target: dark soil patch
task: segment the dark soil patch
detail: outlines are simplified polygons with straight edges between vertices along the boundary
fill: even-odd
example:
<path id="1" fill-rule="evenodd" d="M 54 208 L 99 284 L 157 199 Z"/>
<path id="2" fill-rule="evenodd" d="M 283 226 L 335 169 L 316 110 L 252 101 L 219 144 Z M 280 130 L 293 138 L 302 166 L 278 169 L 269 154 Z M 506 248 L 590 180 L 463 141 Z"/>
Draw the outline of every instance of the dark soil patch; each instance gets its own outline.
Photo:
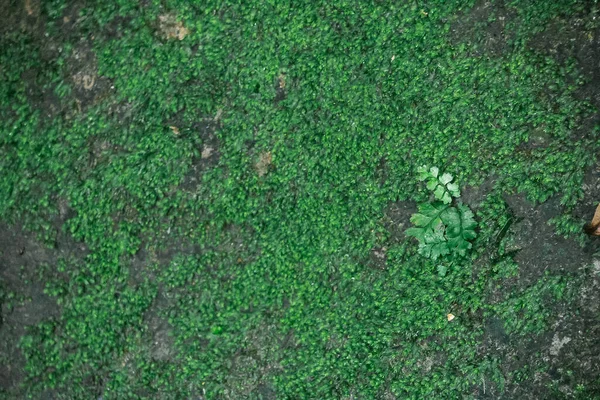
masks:
<path id="1" fill-rule="evenodd" d="M 506 29 L 508 23 L 514 19 L 516 13 L 505 6 L 504 1 L 492 2 L 483 0 L 479 0 L 476 4 L 468 13 L 458 16 L 452 25 L 451 30 L 451 41 L 454 46 L 463 43 L 470 49 L 472 56 L 485 56 L 500 57 L 508 51 L 509 42 L 513 34 Z"/>
<path id="2" fill-rule="evenodd" d="M 371 250 L 367 264 L 369 266 L 376 269 L 383 270 L 387 269 L 387 253 L 386 255 L 387 247 L 376 247 Z"/>
<path id="3" fill-rule="evenodd" d="M 417 212 L 417 204 L 412 201 L 397 201 L 399 202 L 390 203 L 384 211 L 384 217 L 382 221 L 383 225 L 389 234 L 389 236 L 386 242 L 388 248 L 391 246 L 401 243 L 405 238 L 405 232 L 411 225 L 410 219 L 413 214 Z"/>
<path id="4" fill-rule="evenodd" d="M 387 181 L 390 173 L 386 158 L 382 157 L 383 158 L 380 158 L 378 163 L 375 169 L 375 176 L 376 178 L 379 183 L 379 185 L 383 187 Z"/>
<path id="5" fill-rule="evenodd" d="M 219 151 L 220 143 L 216 133 L 219 126 L 219 122 L 217 116 L 213 119 L 206 119 L 192 125 L 190 134 L 199 136 L 199 149 L 198 147 L 199 156 L 194 158 L 190 169 L 184 178 L 181 187 L 186 190 L 193 192 L 202 180 L 202 176 L 205 171 L 216 166 L 219 161 L 220 155 Z"/>
<path id="6" fill-rule="evenodd" d="M 600 388 L 597 383 L 600 375 L 600 355 L 597 338 L 600 333 L 600 324 L 597 319 L 598 312 L 600 279 L 600 263 L 597 258 L 591 265 L 585 265 L 574 272 L 582 276 L 578 282 L 571 283 L 568 289 L 574 291 L 575 299 L 574 303 L 550 303 L 545 305 L 552 311 L 551 324 L 546 332 L 540 335 L 506 335 L 503 322 L 495 318 L 488 319 L 483 343 L 486 352 L 502 360 L 501 372 L 504 378 L 506 391 L 501 395 L 493 385 L 488 385 L 487 395 L 481 398 L 526 399 L 597 398 Z M 524 382 L 520 381 L 519 374 L 530 377 Z M 584 384 L 579 394 L 574 389 L 580 384 Z M 507 287 L 502 290 L 512 290 Z"/>
<path id="7" fill-rule="evenodd" d="M 275 392 L 269 381 L 270 376 L 284 368 L 276 361 L 279 350 L 284 344 L 285 340 L 278 331 L 277 327 L 272 325 L 263 325 L 246 333 L 243 345 L 233 357 L 231 371 L 229 375 L 227 385 L 231 388 L 228 397 L 233 398 L 256 398 L 263 395 L 265 399 L 276 399 Z"/>
<path id="8" fill-rule="evenodd" d="M 398 201 L 389 204 L 384 210 L 384 214 L 380 222 L 385 229 L 386 234 L 378 234 L 378 244 L 372 248 L 367 257 L 357 260 L 372 269 L 385 273 L 388 267 L 388 252 L 396 246 L 398 246 L 405 242 L 406 237 L 405 232 L 412 224 L 410 221 L 411 216 L 418 211 L 416 202 L 412 201 Z"/>
<path id="9" fill-rule="evenodd" d="M 274 102 L 275 106 L 278 106 L 280 102 L 286 99 L 287 97 L 286 85 L 287 86 L 286 78 L 285 74 L 280 74 L 276 80 L 275 87 L 275 97 Z"/>
<path id="10" fill-rule="evenodd" d="M 40 70 L 31 68 L 20 75 L 25 85 L 25 91 L 28 99 L 33 108 L 37 109 L 42 111 L 42 115 L 50 119 L 51 119 L 60 113 L 62 109 L 61 100 L 50 87 L 45 87 L 39 84 L 39 75 L 41 74 Z"/>
<path id="11" fill-rule="evenodd" d="M 600 93 L 598 89 L 600 85 L 600 21 L 591 24 L 589 17 L 592 13 L 591 8 L 577 15 L 556 20 L 550 23 L 548 27 L 530 40 L 529 45 L 534 50 L 552 57 L 563 63 L 573 58 L 577 61 L 581 71 L 588 81 L 579 93 L 582 99 L 590 100 L 596 107 L 600 107 Z M 596 7 L 590 2 L 589 7 Z M 597 17 L 590 20 L 595 21 Z"/>
<path id="12" fill-rule="evenodd" d="M 574 15 L 557 19 L 549 23 L 546 29 L 533 37 L 528 43 L 529 47 L 536 52 L 550 56 L 564 65 L 574 59 L 586 83 L 574 93 L 578 99 L 588 101 L 593 105 L 594 111 L 583 120 L 573 136 L 572 140 L 581 140 L 594 137 L 596 125 L 600 122 L 600 77 L 600 20 L 597 16 L 598 6 L 588 1 L 581 12 Z M 534 147 L 536 139 L 544 144 L 545 140 L 544 134 L 534 131 Z M 597 147 L 589 151 L 597 151 Z"/>
<path id="13" fill-rule="evenodd" d="M 548 398 L 572 398 L 575 394 L 571 391 L 581 382 L 594 382 L 598 376 L 597 360 L 600 356 L 600 349 L 596 340 L 600 326 L 597 320 L 599 297 L 597 289 L 600 277 L 597 270 L 600 261 L 592 255 L 600 246 L 600 241 L 596 241 L 583 248 L 574 241 L 555 234 L 553 226 L 547 223 L 550 218 L 560 215 L 563 211 L 558 198 L 552 199 L 541 205 L 535 205 L 526 200 L 523 194 L 505 195 L 505 199 L 515 219 L 507 234 L 506 243 L 506 252 L 512 254 L 519 267 L 518 277 L 506 279 L 497 293 L 491 295 L 499 299 L 507 294 L 527 288 L 535 284 L 548 272 L 554 276 L 572 276 L 579 277 L 569 281 L 566 291 L 574 297 L 575 304 L 547 299 L 544 306 L 551 311 L 551 326 L 542 334 L 508 335 L 505 330 L 505 322 L 494 317 L 488 318 L 483 343 L 484 351 L 502 359 L 502 371 L 505 381 L 506 391 L 502 396 L 489 384 L 485 398 L 531 399 Z M 529 377 L 525 382 L 518 381 L 519 372 Z"/>
<path id="14" fill-rule="evenodd" d="M 475 186 L 471 185 L 467 185 L 461 189 L 461 196 L 459 200 L 470 207 L 472 211 L 476 213 L 482 203 L 492 191 L 497 181 L 497 180 L 494 176 L 488 178 L 479 185 Z"/>
<path id="15" fill-rule="evenodd" d="M 23 366 L 25 361 L 18 347 L 21 336 L 26 332 L 27 328 L 49 319 L 59 318 L 61 312 L 56 300 L 44 293 L 45 283 L 49 278 L 57 279 L 58 275 L 54 270 L 59 259 L 83 258 L 87 250 L 82 244 L 74 242 L 62 234 L 58 234 L 55 248 L 50 248 L 40 243 L 32 234 L 25 232 L 19 227 L 0 224 L 0 295 L 1 311 L 0 320 L 0 387 L 9 393 L 20 393 L 19 386 L 24 376 Z"/>
<path id="16" fill-rule="evenodd" d="M 85 40 L 81 40 L 75 47 L 68 60 L 71 72 L 71 80 L 73 87 L 73 92 L 78 111 L 81 113 L 90 106 L 95 104 L 108 96 L 110 91 L 113 87 L 110 81 L 106 78 L 98 75 L 97 70 L 97 60 L 92 48 L 92 44 Z"/>
<path id="17" fill-rule="evenodd" d="M 176 352 L 172 328 L 166 319 L 162 317 L 153 308 L 146 313 L 145 319 L 148 327 L 149 341 L 149 350 L 151 358 L 154 360 L 165 362 L 171 361 L 174 357 Z M 165 301 L 158 301 L 156 304 L 157 310 L 164 306 Z"/>
<path id="18" fill-rule="evenodd" d="M 39 35 L 41 39 L 44 32 L 45 22 L 45 16 L 42 12 L 42 8 L 39 0 L 18 1 L 4 0 L 0 0 L 0 10 L 2 10 L 2 24 L 0 24 L 0 34 L 4 34 L 16 30 L 20 30 L 30 34 Z"/>
<path id="19" fill-rule="evenodd" d="M 507 247 L 507 252 L 516 251 L 515 260 L 520 264 L 520 274 L 519 279 L 524 281 L 523 284 L 530 284 L 536 281 L 547 271 L 554 273 L 573 272 L 583 265 L 591 263 L 591 253 L 583 251 L 575 241 L 558 236 L 553 226 L 547 223 L 552 218 L 563 213 L 562 207 L 558 198 L 554 198 L 541 205 L 536 206 L 526 200 L 523 194 L 505 196 L 505 200 L 518 221 L 511 226 L 510 231 L 511 240 Z"/>

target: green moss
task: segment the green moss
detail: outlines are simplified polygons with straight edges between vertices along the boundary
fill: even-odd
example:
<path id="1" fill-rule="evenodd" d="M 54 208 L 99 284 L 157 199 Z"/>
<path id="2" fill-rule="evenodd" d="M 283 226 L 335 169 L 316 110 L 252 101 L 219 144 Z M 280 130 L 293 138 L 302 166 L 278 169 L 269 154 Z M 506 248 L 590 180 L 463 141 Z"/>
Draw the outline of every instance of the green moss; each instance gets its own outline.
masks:
<path id="1" fill-rule="evenodd" d="M 84 42 L 95 59 L 98 86 L 91 89 L 95 100 L 83 104 L 72 61 L 81 50 L 61 28 L 68 8 L 56 1 L 42 11 L 48 22 L 48 37 L 42 41 L 16 31 L 0 40 L 0 172 L 0 217 L 42 234 L 52 247 L 61 201 L 70 211 L 60 227 L 90 248 L 88 257 L 64 268 L 69 280 L 48 282 L 48 292 L 61 299 L 62 316 L 32 328 L 22 342 L 31 397 L 52 388 L 73 398 L 135 398 L 158 397 L 257 398 L 265 386 L 282 398 L 376 398 L 391 393 L 400 398 L 452 398 L 448 393 L 473 393 L 484 377 L 501 385 L 498 362 L 477 352 L 484 325 L 481 309 L 515 319 L 515 332 L 527 334 L 545 329 L 543 293 L 560 283 L 549 278 L 496 304 L 489 303 L 489 289 L 515 271 L 510 262 L 485 266 L 482 274 L 472 274 L 475 258 L 498 250 L 503 228 L 511 220 L 500 194 L 519 190 L 538 203 L 558 194 L 568 208 L 580 201 L 584 169 L 596 162 L 598 131 L 577 131 L 594 109 L 574 95 L 584 82 L 574 61 L 561 62 L 531 49 L 526 41 L 556 16 L 579 12 L 579 3 L 507 5 L 516 12 L 515 39 L 503 56 L 474 55 L 468 44 L 450 39 L 450 32 L 472 5 L 473 1 L 393 2 L 267 2 L 250 6 L 231 2 L 148 1 L 144 7 L 125 0 L 103 4 L 82 3 L 73 32 L 90 35 Z M 415 245 L 391 236 L 383 224 L 385 206 L 398 200 L 425 201 L 429 193 L 418 184 L 417 166 L 426 164 L 454 172 L 458 181 L 476 185 L 494 177 L 495 187 L 476 212 L 481 225 L 471 258 L 450 266 L 438 277 L 438 265 L 416 256 Z M 148 318 L 155 313 L 168 323 L 174 355 L 162 360 L 153 359 Z M 171 12 L 190 31 L 181 41 L 162 34 L 159 16 Z M 369 268 L 370 253 L 385 247 L 385 269 Z M 57 93 L 57 111 L 50 116 L 43 97 Z M 53 57 L 41 58 L 44 42 L 62 49 Z M 272 327 L 270 344 L 257 341 L 265 327 Z M 34 71 L 35 82 L 22 79 L 26 71 Z M 531 144 L 542 131 L 545 146 Z M 569 221 L 560 220 L 563 230 L 573 228 Z M 256 365 L 254 374 L 242 364 Z"/>

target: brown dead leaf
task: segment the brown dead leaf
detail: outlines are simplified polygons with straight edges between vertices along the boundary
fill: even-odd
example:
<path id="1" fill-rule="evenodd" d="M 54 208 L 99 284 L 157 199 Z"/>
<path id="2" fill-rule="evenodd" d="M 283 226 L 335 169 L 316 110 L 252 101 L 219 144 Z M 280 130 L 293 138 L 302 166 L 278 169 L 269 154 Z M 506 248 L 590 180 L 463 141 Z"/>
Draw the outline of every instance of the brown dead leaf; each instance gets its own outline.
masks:
<path id="1" fill-rule="evenodd" d="M 597 207 L 591 223 L 595 226 L 600 225 L 600 203 Z"/>
<path id="2" fill-rule="evenodd" d="M 189 30 L 184 26 L 182 22 L 177 20 L 176 16 L 173 14 L 164 14 L 159 16 L 159 28 L 162 34 L 168 39 L 175 39 L 182 40 L 189 34 Z"/>
<path id="3" fill-rule="evenodd" d="M 179 135 L 180 133 L 179 129 L 177 128 L 179 127 L 174 126 L 170 126 L 170 128 L 175 135 Z"/>
<path id="4" fill-rule="evenodd" d="M 594 215 L 591 222 L 585 225 L 584 229 L 587 234 L 595 236 L 600 236 L 600 204 L 598 204 Z"/>
<path id="5" fill-rule="evenodd" d="M 447 319 L 449 322 L 453 320 L 454 318 L 455 320 L 455 315 L 454 315 L 450 313 L 448 314 L 447 315 Z"/>
<path id="6" fill-rule="evenodd" d="M 258 176 L 261 177 L 265 175 L 268 171 L 270 164 L 271 166 L 272 160 L 272 156 L 271 152 L 264 152 L 260 153 L 259 158 L 255 165 L 255 167 L 258 173 Z"/>

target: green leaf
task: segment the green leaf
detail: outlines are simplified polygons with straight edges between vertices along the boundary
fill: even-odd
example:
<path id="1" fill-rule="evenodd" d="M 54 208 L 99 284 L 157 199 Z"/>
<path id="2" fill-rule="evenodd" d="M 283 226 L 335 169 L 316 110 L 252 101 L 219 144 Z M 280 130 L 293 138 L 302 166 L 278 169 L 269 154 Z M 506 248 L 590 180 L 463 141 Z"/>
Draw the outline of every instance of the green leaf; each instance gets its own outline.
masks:
<path id="1" fill-rule="evenodd" d="M 434 244 L 446 241 L 444 234 L 445 226 L 441 222 L 432 229 L 427 229 L 424 234 L 424 242 L 428 244 Z"/>
<path id="2" fill-rule="evenodd" d="M 443 242 L 425 243 L 421 243 L 418 250 L 420 254 L 428 258 L 437 259 L 441 256 L 449 254 L 450 252 L 447 242 Z"/>
<path id="3" fill-rule="evenodd" d="M 449 246 L 447 242 L 440 242 L 436 243 L 427 244 L 423 246 L 423 251 L 427 253 L 430 258 L 436 260 L 442 256 L 449 254 L 450 252 Z"/>
<path id="4" fill-rule="evenodd" d="M 411 218 L 411 222 L 418 227 L 428 227 L 431 229 L 440 224 L 441 222 L 440 216 L 442 212 L 448 208 L 448 206 L 444 204 L 439 202 L 433 203 L 426 203 L 419 205 L 419 213 L 414 214 Z"/>
<path id="5" fill-rule="evenodd" d="M 460 193 L 459 186 L 455 183 L 449 183 L 447 186 L 448 191 L 452 194 L 453 197 L 460 197 Z"/>
<path id="6" fill-rule="evenodd" d="M 419 212 L 411 216 L 411 222 L 416 226 L 406 230 L 406 236 L 415 237 L 419 242 L 419 253 L 429 258 L 436 259 L 444 255 L 453 254 L 463 257 L 467 255 L 468 250 L 472 248 L 470 241 L 477 236 L 475 230 L 477 223 L 472 212 L 467 205 L 459 204 L 456 208 L 440 202 L 419 204 Z"/>
<path id="7" fill-rule="evenodd" d="M 411 221 L 415 226 L 420 227 L 425 227 L 431 222 L 431 218 L 427 215 L 419 213 L 415 213 L 411 218 Z"/>
<path id="8" fill-rule="evenodd" d="M 418 178 L 419 181 L 423 181 L 427 179 L 431 176 L 427 167 L 428 166 L 422 166 L 417 168 Z"/>
<path id="9" fill-rule="evenodd" d="M 436 259 L 442 256 L 450 253 L 450 249 L 447 243 L 447 240 L 444 234 L 446 228 L 440 216 L 450 207 L 438 201 L 433 203 L 426 203 L 419 205 L 419 213 L 414 214 L 411 218 L 411 222 L 417 227 L 408 228 L 405 235 L 415 237 L 419 242 L 419 253 L 426 257 Z"/>
<path id="10" fill-rule="evenodd" d="M 441 216 L 441 218 L 447 226 L 446 235 L 450 249 L 456 254 L 462 256 L 466 256 L 467 250 L 471 249 L 472 245 L 469 241 L 474 239 L 477 236 L 475 230 L 474 230 L 477 226 L 473 213 L 468 207 L 460 203 L 457 208 L 452 208 L 445 211 Z"/>
<path id="11" fill-rule="evenodd" d="M 437 200 L 442 200 L 446 191 L 444 187 L 445 186 L 438 185 L 434 191 L 434 195 Z"/>
<path id="12" fill-rule="evenodd" d="M 449 192 L 446 191 L 443 196 L 441 200 L 444 204 L 450 204 L 452 201 L 452 197 Z"/>
<path id="13" fill-rule="evenodd" d="M 439 179 L 440 182 L 444 185 L 446 185 L 452 181 L 453 177 L 452 175 L 448 173 L 444 173 Z"/>
<path id="14" fill-rule="evenodd" d="M 410 237 L 414 237 L 421 242 L 422 241 L 424 241 L 425 228 L 412 227 L 410 228 L 409 228 L 405 231 L 405 235 Z"/>
<path id="15" fill-rule="evenodd" d="M 475 221 L 473 212 L 471 211 L 469 207 L 463 204 L 459 204 L 458 207 L 459 211 L 461 215 L 461 218 L 463 229 L 468 230 L 474 230 L 477 226 L 477 222 Z"/>
<path id="16" fill-rule="evenodd" d="M 437 271 L 439 276 L 442 277 L 446 276 L 447 271 L 447 267 L 443 265 L 438 265 L 437 267 Z"/>
<path id="17" fill-rule="evenodd" d="M 453 240 L 451 243 L 449 240 L 449 246 L 454 246 L 453 249 L 454 253 L 458 254 L 459 256 L 464 257 L 466 256 L 468 250 L 472 248 L 472 244 L 470 242 L 464 241 L 457 241 L 456 245 Z"/>
<path id="18" fill-rule="evenodd" d="M 439 168 L 435 167 L 431 167 L 430 169 L 430 173 L 433 177 L 437 178 L 439 174 Z"/>
<path id="19" fill-rule="evenodd" d="M 448 229 L 452 229 L 460 226 L 461 222 L 460 221 L 460 214 L 457 208 L 453 207 L 449 207 L 443 211 L 440 215 L 440 217 L 444 224 L 450 228 Z"/>
<path id="20" fill-rule="evenodd" d="M 426 186 L 428 190 L 433 191 L 439 186 L 438 182 L 435 180 L 429 180 Z"/>

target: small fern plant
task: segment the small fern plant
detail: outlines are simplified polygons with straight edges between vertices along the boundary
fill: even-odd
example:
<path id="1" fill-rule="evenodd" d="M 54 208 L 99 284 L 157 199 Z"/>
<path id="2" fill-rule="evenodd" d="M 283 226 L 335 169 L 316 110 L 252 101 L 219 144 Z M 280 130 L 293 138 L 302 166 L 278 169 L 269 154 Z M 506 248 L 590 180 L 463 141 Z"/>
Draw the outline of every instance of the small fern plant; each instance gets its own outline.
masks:
<path id="1" fill-rule="evenodd" d="M 472 246 L 471 242 L 477 235 L 475 230 L 477 226 L 473 213 L 468 206 L 455 200 L 461 196 L 457 183 L 452 183 L 454 177 L 448 173 L 441 174 L 437 167 L 419 167 L 419 180 L 426 181 L 427 188 L 432 191 L 434 201 L 418 205 L 418 212 L 410 218 L 414 226 L 406 230 L 406 235 L 417 239 L 419 243 L 419 253 L 426 257 L 436 260 L 443 256 L 465 257 Z"/>

